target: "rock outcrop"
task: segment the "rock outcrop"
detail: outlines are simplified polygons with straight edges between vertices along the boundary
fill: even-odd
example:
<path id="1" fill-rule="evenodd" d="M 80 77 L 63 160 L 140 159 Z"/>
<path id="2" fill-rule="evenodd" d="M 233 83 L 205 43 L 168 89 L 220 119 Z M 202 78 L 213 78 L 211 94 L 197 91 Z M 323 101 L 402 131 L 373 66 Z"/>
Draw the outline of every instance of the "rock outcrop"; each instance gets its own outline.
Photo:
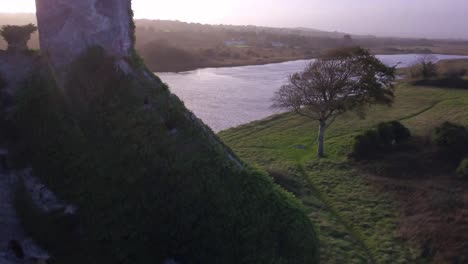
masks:
<path id="1" fill-rule="evenodd" d="M 59 0 L 36 0 L 36 4 L 38 24 L 40 31 L 40 42 L 41 50 L 49 55 L 52 63 L 56 67 L 65 66 L 90 47 L 95 46 L 100 46 L 105 49 L 108 54 L 117 58 L 121 58 L 128 57 L 133 47 L 132 34 L 133 34 L 131 10 L 131 2 L 127 0 L 81 0 L 77 1 Z"/>
<path id="2" fill-rule="evenodd" d="M 15 192 L 20 175 L 13 171 L 11 171 L 3 165 L 0 165 L 0 264 L 33 264 L 48 260 L 50 256 L 26 235 L 23 229 L 21 221 L 15 209 L 14 201 L 15 197 Z M 23 177 L 28 177 L 31 188 L 37 188 L 36 185 L 41 186 L 36 178 L 29 174 L 28 176 L 24 175 Z M 8 152 L 4 149 L 0 149 L 0 155 L 5 156 Z M 42 201 L 38 201 L 38 206 L 49 206 L 46 204 L 42 204 Z"/>

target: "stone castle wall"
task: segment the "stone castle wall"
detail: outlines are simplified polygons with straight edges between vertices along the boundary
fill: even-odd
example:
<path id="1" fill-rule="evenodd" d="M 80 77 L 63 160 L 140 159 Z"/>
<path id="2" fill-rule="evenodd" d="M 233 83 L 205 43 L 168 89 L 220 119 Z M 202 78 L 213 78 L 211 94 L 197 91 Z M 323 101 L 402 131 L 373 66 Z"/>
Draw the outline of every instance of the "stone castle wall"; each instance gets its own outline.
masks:
<path id="1" fill-rule="evenodd" d="M 127 57 L 133 48 L 131 20 L 131 0 L 78 0 L 74 1 L 60 0 L 36 0 L 37 16 L 40 35 L 40 43 L 42 52 L 48 55 L 54 66 L 62 66 L 68 64 L 90 47 L 95 46 L 102 46 L 109 54 L 118 58 Z"/>

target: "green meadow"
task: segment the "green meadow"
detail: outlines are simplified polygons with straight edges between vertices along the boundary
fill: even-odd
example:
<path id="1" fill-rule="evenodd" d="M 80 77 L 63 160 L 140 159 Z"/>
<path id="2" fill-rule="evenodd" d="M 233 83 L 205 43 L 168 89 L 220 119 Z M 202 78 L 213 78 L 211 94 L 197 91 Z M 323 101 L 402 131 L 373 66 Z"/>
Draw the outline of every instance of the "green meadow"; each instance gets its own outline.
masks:
<path id="1" fill-rule="evenodd" d="M 348 113 L 338 118 L 327 131 L 325 145 L 327 157 L 321 160 L 316 157 L 316 140 L 318 127 L 315 122 L 304 117 L 289 113 L 281 114 L 235 128 L 223 131 L 219 134 L 222 140 L 236 152 L 241 158 L 270 172 L 278 183 L 301 199 L 308 210 L 309 216 L 318 230 L 321 244 L 321 255 L 322 263 L 424 263 L 430 261 L 423 257 L 420 249 L 405 241 L 398 233 L 400 223 L 398 205 L 388 193 L 380 191 L 368 180 L 368 176 L 348 161 L 347 156 L 352 147 L 354 137 L 360 133 L 375 126 L 380 122 L 398 120 L 408 127 L 417 138 L 430 139 L 433 128 L 445 121 L 450 121 L 468 125 L 468 91 L 414 86 L 401 84 L 396 87 L 395 103 L 392 107 L 376 106 L 371 108 L 365 119 L 361 119 L 352 113 Z"/>

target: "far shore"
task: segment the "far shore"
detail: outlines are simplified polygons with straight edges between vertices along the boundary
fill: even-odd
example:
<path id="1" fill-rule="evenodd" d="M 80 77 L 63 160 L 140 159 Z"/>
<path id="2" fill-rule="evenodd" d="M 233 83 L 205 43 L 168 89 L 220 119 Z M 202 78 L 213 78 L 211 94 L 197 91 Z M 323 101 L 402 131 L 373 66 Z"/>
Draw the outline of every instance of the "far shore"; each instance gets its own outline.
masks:
<path id="1" fill-rule="evenodd" d="M 233 60 L 217 61 L 213 61 L 206 63 L 193 64 L 181 65 L 171 67 L 159 66 L 157 70 L 151 69 L 153 72 L 162 73 L 176 73 L 192 71 L 201 69 L 210 68 L 224 68 L 231 67 L 250 66 L 265 65 L 279 63 L 294 61 L 306 60 L 310 60 L 315 58 L 318 56 L 310 56 L 308 57 L 295 57 L 273 58 L 269 58 L 250 60 Z"/>
<path id="2" fill-rule="evenodd" d="M 281 58 L 269 58 L 258 60 L 250 60 L 228 61 L 221 61 L 217 62 L 205 63 L 186 65 L 182 65 L 175 67 L 167 67 L 161 66 L 159 70 L 150 69 L 156 73 L 181 73 L 210 68 L 228 68 L 233 67 L 252 66 L 256 66 L 272 64 L 290 62 L 306 60 L 310 60 L 314 59 L 318 57 L 318 56 L 299 57 Z M 414 54 L 412 53 L 406 53 L 384 52 L 381 52 L 373 54 L 377 55 L 395 55 Z M 464 54 L 459 54 L 448 52 L 446 53 L 432 53 L 430 54 L 447 55 L 451 55 L 468 56 L 468 53 Z M 459 59 L 447 59 L 450 60 L 461 60 Z M 426 55 L 421 53 L 420 55 Z"/>

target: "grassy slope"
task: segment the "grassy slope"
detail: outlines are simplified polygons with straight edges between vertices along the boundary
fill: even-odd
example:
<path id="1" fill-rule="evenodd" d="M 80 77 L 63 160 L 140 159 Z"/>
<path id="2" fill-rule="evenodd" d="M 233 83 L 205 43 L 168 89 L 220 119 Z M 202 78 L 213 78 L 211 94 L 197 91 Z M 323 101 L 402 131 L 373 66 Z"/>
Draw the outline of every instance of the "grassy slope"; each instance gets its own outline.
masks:
<path id="1" fill-rule="evenodd" d="M 356 134 L 382 121 L 393 120 L 400 120 L 418 135 L 427 136 L 433 127 L 443 121 L 448 120 L 468 124 L 468 92 L 460 90 L 447 90 L 431 88 L 416 88 L 402 85 L 397 88 L 397 98 L 393 108 L 377 106 L 372 109 L 365 120 L 360 120 L 352 114 L 348 114 L 338 119 L 330 128 L 327 134 L 326 145 L 329 159 L 319 161 L 315 157 L 315 142 L 317 126 L 305 118 L 286 113 L 219 133 L 221 138 L 244 159 L 265 167 L 298 168 L 307 181 L 309 191 L 301 195 L 304 203 L 309 209 L 310 217 L 320 230 L 322 260 L 326 263 L 360 263 L 373 260 L 379 263 L 402 263 L 414 261 L 414 256 L 419 252 L 413 252 L 400 241 L 395 232 L 398 224 L 396 206 L 389 197 L 374 190 L 363 177 L 346 164 L 346 155 Z"/>

